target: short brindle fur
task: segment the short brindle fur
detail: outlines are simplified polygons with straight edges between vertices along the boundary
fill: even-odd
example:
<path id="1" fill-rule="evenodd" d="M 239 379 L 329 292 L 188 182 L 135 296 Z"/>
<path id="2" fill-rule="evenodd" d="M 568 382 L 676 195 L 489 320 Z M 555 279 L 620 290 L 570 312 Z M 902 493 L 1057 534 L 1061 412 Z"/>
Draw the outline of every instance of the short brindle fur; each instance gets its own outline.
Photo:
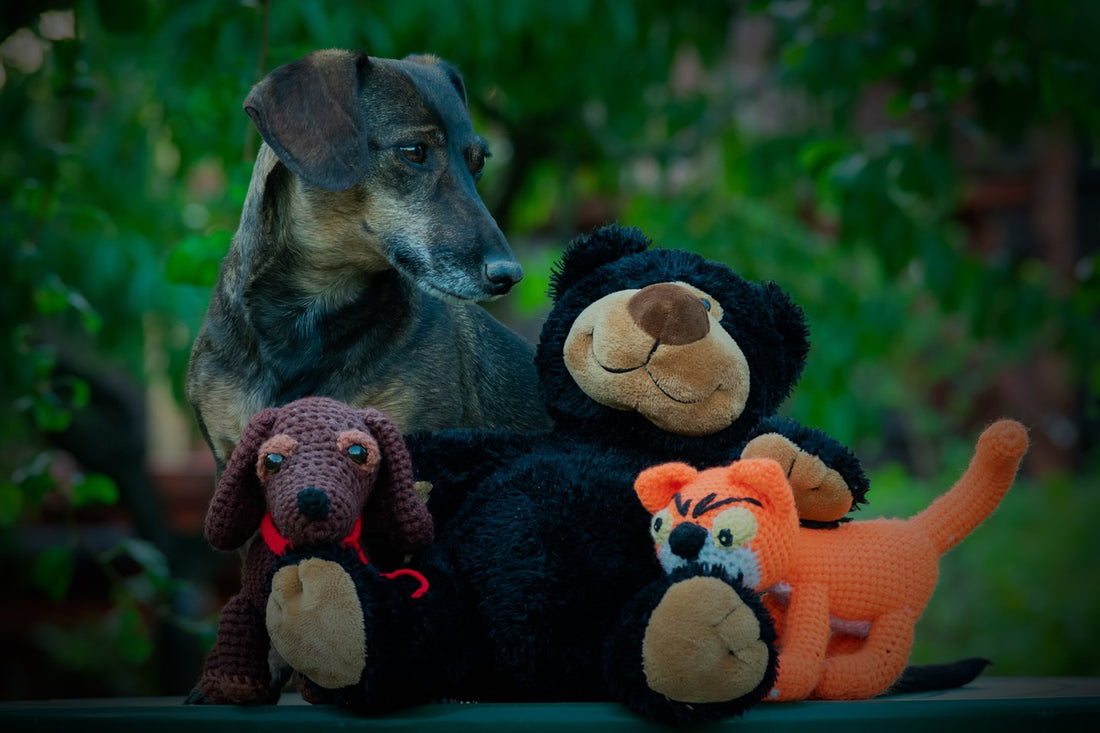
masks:
<path id="1" fill-rule="evenodd" d="M 536 395 L 532 347 L 472 302 L 503 296 L 523 275 L 509 245 L 475 189 L 489 148 L 472 130 L 462 78 L 452 67 L 432 56 L 411 56 L 402 60 L 380 59 L 345 51 L 319 51 L 274 70 L 254 87 L 243 104 L 263 138 L 236 236 L 224 261 L 203 327 L 193 347 L 186 392 L 221 470 L 249 418 L 261 409 L 314 394 L 384 411 L 406 432 L 457 427 L 542 428 L 547 423 Z"/>

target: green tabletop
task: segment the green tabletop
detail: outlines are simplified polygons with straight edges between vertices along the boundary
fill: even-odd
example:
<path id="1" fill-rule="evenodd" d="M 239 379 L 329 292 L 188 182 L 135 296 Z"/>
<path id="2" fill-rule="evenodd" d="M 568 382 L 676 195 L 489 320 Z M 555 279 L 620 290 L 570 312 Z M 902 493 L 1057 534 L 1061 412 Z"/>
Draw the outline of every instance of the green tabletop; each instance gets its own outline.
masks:
<path id="1" fill-rule="evenodd" d="M 68 733 L 205 731 L 259 732 L 332 730 L 403 731 L 438 729 L 450 731 L 519 731 L 527 733 L 556 730 L 584 731 L 665 730 L 660 726 L 643 721 L 619 705 L 598 703 L 574 704 L 430 704 L 383 716 L 361 717 L 333 707 L 307 705 L 291 694 L 277 706 L 185 706 L 175 698 L 78 699 L 0 702 L 0 731 L 64 731 Z M 876 730 L 945 732 L 954 731 L 1079 731 L 1095 729 L 1100 718 L 1100 678 L 1031 678 L 985 677 L 959 689 L 944 692 L 889 696 L 858 702 L 760 703 L 744 716 L 707 729 L 751 732 L 796 729 L 803 732 Z"/>

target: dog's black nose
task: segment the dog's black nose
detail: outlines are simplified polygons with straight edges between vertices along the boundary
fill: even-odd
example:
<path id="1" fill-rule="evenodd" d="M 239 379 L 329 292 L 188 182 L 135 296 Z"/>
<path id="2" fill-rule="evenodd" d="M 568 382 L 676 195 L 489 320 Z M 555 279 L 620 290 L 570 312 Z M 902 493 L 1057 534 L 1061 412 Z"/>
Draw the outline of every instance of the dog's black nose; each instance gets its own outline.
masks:
<path id="1" fill-rule="evenodd" d="M 309 487 L 298 492 L 297 497 L 297 506 L 300 513 L 310 521 L 324 520 L 328 516 L 330 509 L 330 500 L 326 493 L 313 487 Z"/>
<path id="2" fill-rule="evenodd" d="M 485 266 L 484 275 L 489 284 L 489 291 L 494 295 L 504 295 L 517 283 L 523 278 L 523 269 L 517 261 L 508 259 L 488 261 Z"/>
<path id="3" fill-rule="evenodd" d="M 668 541 L 671 549 L 678 556 L 688 561 L 696 559 L 708 536 L 707 530 L 696 524 L 688 522 L 679 525 L 670 532 Z"/>

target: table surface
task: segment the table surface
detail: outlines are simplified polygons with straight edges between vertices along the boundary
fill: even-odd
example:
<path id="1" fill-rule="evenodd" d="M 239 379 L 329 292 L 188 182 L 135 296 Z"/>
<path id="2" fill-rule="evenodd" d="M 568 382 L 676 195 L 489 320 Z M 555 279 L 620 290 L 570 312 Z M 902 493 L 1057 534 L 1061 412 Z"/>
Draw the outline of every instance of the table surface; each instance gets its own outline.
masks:
<path id="1" fill-rule="evenodd" d="M 464 703 L 423 705 L 383 716 L 359 716 L 338 708 L 308 705 L 295 695 L 288 695 L 276 706 L 184 706 L 179 698 L 66 699 L 0 702 L 0 731 L 63 731 L 84 733 L 137 731 L 159 733 L 202 730 L 206 733 L 260 731 L 301 731 L 343 729 L 390 731 L 445 729 L 449 731 L 521 731 L 528 733 L 556 730 L 582 731 L 667 730 L 635 716 L 620 705 L 609 703 Z M 703 730 L 771 731 L 797 727 L 800 733 L 822 730 L 888 730 L 894 733 L 935 729 L 935 733 L 954 731 L 1070 731 L 1094 729 L 1100 719 L 1100 678 L 1066 677 L 983 677 L 964 687 L 948 691 L 890 696 L 855 702 L 760 703 L 741 717 Z"/>

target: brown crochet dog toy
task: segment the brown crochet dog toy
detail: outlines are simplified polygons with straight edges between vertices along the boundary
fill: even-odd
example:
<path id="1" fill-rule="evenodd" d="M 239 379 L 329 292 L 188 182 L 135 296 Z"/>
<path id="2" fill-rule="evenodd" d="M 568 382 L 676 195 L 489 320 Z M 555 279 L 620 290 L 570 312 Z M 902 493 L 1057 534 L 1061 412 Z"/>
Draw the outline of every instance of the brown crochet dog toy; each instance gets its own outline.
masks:
<path id="1" fill-rule="evenodd" d="M 205 521 L 206 538 L 216 549 L 231 550 L 243 547 L 260 529 L 260 537 L 250 544 L 242 569 L 242 590 L 224 606 L 215 643 L 206 660 L 199 688 L 207 703 L 241 703 L 271 702 L 270 631 L 307 616 L 315 621 L 303 648 L 275 649 L 299 674 L 299 686 L 307 699 L 316 700 L 316 687 L 334 689 L 357 683 L 366 660 L 364 630 L 346 622 L 361 616 L 355 583 L 340 564 L 369 563 L 362 541 L 364 521 L 371 537 L 380 536 L 378 547 L 399 556 L 429 546 L 433 537 L 432 519 L 414 490 L 411 460 L 399 429 L 380 411 L 369 408 L 357 410 L 329 398 L 309 397 L 278 408 L 266 408 L 251 419 L 218 484 Z M 316 607 L 312 614 L 303 614 L 303 608 L 288 609 L 268 600 L 272 588 L 299 583 L 310 577 L 313 596 L 302 601 Z M 413 575 L 420 584 L 413 598 L 427 590 L 423 577 L 411 570 L 398 570 L 385 576 Z"/>

